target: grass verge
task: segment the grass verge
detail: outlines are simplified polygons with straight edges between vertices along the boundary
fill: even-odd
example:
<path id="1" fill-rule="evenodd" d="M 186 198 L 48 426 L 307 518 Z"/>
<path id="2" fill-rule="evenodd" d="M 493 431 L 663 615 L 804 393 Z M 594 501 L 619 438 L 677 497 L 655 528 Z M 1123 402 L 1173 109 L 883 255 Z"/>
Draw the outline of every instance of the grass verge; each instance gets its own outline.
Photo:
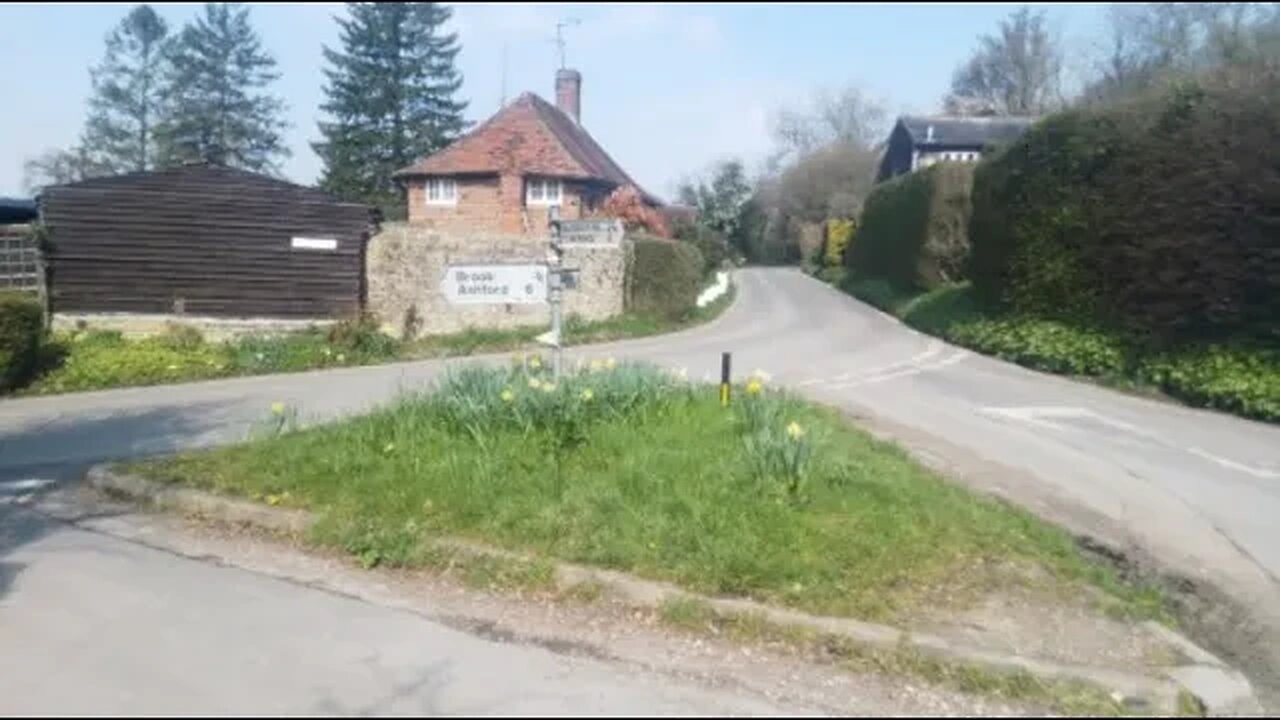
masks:
<path id="1" fill-rule="evenodd" d="M 1162 352 L 1146 352 L 1112 332 L 1042 318 L 993 315 L 980 308 L 967 284 L 945 287 L 922 294 L 902 294 L 883 282 L 846 280 L 839 286 L 856 297 L 902 319 L 907 325 L 971 349 L 1038 370 L 1095 380 L 1114 388 L 1144 394 L 1158 393 L 1193 406 L 1215 409 L 1262 421 L 1280 422 L 1280 350 L 1243 344 L 1194 347 Z"/>
<path id="2" fill-rule="evenodd" d="M 534 346 L 536 337 L 547 329 L 542 325 L 503 330 L 474 329 L 402 342 L 382 334 L 372 322 L 364 321 L 343 322 L 331 329 L 313 329 L 271 336 L 245 336 L 229 342 L 207 342 L 196 329 L 173 324 L 163 335 L 139 339 L 126 339 L 118 332 L 83 330 L 56 334 L 43 343 L 34 380 L 14 392 L 23 395 L 40 395 L 329 368 L 382 364 L 392 362 L 528 349 Z M 580 345 L 673 332 L 710 321 L 733 303 L 733 285 L 728 293 L 707 306 L 693 310 L 684 319 L 674 320 L 630 314 L 599 321 L 584 321 L 572 316 L 566 322 L 564 336 L 566 345 Z"/>
<path id="3" fill-rule="evenodd" d="M 1163 599 L 1156 591 L 1122 584 L 1110 569 L 1087 560 L 1066 533 L 1002 502 L 975 495 L 915 464 L 898 447 L 878 441 L 851 426 L 835 412 L 767 389 L 759 378 L 742 387 L 732 409 L 720 408 L 714 388 L 691 384 L 656 369 L 599 361 L 553 385 L 536 359 L 531 366 L 463 371 L 434 388 L 363 417 L 299 431 L 274 421 L 260 438 L 242 445 L 135 463 L 125 468 L 148 478 L 309 508 L 319 515 L 312 541 L 344 549 L 368 564 L 420 565 L 433 563 L 432 539 L 444 536 L 475 540 L 528 554 L 626 571 L 706 594 L 740 596 L 817 613 L 891 622 L 905 621 L 922 608 L 973 600 L 1011 583 L 1041 582 L 1061 593 L 1096 585 L 1111 601 L 1136 617 L 1162 616 Z"/>

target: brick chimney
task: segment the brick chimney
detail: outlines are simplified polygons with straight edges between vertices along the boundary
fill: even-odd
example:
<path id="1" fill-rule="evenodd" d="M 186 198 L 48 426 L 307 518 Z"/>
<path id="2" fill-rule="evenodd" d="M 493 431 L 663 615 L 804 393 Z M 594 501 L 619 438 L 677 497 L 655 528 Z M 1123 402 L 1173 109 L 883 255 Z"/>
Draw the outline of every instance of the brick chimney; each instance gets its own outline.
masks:
<path id="1" fill-rule="evenodd" d="M 581 74 L 576 70 L 561 68 L 556 72 L 556 106 L 576 122 L 580 124 L 581 81 Z"/>

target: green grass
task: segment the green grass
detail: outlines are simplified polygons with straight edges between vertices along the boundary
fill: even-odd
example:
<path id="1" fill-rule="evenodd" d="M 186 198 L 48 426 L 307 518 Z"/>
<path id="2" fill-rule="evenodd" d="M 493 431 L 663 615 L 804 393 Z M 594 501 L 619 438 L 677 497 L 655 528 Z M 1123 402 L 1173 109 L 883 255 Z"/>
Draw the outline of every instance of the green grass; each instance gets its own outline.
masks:
<path id="1" fill-rule="evenodd" d="M 150 385 L 307 370 L 380 364 L 401 361 L 528 349 L 535 347 L 535 338 L 548 329 L 542 325 L 503 330 L 470 329 L 456 333 L 424 337 L 407 343 L 381 334 L 368 323 L 342 323 L 336 331 L 317 328 L 270 336 L 247 336 L 225 343 L 206 342 L 195 329 L 176 325 L 161 336 L 128 340 L 116 332 L 85 330 L 57 333 L 44 342 L 35 379 L 15 392 L 26 395 L 41 395 L 143 385 Z M 598 321 L 583 321 L 575 317 L 567 318 L 564 333 L 565 345 L 577 345 L 672 332 L 712 320 L 733 302 L 732 285 L 728 294 L 704 308 L 694 309 L 681 321 L 629 314 Z"/>
<path id="2" fill-rule="evenodd" d="M 367 416 L 229 447 L 143 462 L 129 468 L 150 478 L 250 497 L 275 497 L 318 512 L 313 541 L 347 550 L 368 564 L 415 565 L 433 537 L 459 537 L 545 557 L 628 571 L 712 595 L 743 596 L 817 613 L 895 622 L 938 603 L 965 602 L 1008 583 L 1026 583 L 1026 566 L 1040 567 L 1053 589 L 1069 593 L 1088 583 L 1102 587 L 1120 604 L 1138 613 L 1151 612 L 1150 594 L 1119 584 L 1108 570 L 1087 561 L 1067 534 L 1005 503 L 972 494 L 913 463 L 903 451 L 852 428 L 838 413 L 769 391 L 754 396 L 741 389 L 731 411 L 720 408 L 714 387 L 692 385 L 645 367 L 620 366 L 617 370 L 585 370 L 548 391 L 537 372 L 473 369 L 451 378 L 435 392 L 409 397 Z"/>
<path id="3" fill-rule="evenodd" d="M 903 294 L 882 281 L 848 280 L 840 286 L 849 293 L 902 319 L 909 326 L 962 346 L 1038 370 L 1096 380 L 1111 387 L 1144 394 L 1159 393 L 1194 406 L 1216 409 L 1259 420 L 1280 422 L 1280 349 L 1240 343 L 1186 348 L 1157 352 L 1144 350 L 1113 332 L 1044 318 L 990 314 L 978 305 L 968 285 L 944 287 L 922 294 Z"/>

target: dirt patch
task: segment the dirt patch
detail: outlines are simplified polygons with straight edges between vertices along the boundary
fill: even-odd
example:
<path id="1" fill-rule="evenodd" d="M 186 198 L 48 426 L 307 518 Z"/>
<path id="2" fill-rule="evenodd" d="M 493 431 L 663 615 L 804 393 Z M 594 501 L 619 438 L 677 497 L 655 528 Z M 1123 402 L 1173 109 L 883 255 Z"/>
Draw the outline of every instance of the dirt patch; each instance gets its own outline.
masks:
<path id="1" fill-rule="evenodd" d="M 1165 668 L 1189 662 L 1178 649 L 1151 634 L 1143 626 L 1108 618 L 1095 604 L 1079 599 L 1036 597 L 1028 593 L 1003 592 L 988 597 L 975 606 L 961 611 L 937 611 L 919 625 L 920 629 L 958 644 L 1027 657 L 1120 670 Z"/>

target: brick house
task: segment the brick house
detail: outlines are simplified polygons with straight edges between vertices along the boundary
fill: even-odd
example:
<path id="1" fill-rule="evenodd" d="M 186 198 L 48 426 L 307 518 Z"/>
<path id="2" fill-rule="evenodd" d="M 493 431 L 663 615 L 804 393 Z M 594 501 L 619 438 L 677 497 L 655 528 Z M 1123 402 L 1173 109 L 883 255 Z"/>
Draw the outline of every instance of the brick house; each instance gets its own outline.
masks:
<path id="1" fill-rule="evenodd" d="M 446 231 L 512 233 L 542 233 L 546 227 L 549 206 L 559 205 L 561 218 L 574 219 L 592 214 L 617 187 L 634 185 L 646 203 L 661 209 L 662 201 L 642 190 L 581 126 L 581 76 L 576 70 L 562 69 L 556 73 L 556 102 L 554 106 L 532 92 L 524 93 L 481 124 L 445 148 L 394 174 L 407 190 L 408 222 Z"/>

